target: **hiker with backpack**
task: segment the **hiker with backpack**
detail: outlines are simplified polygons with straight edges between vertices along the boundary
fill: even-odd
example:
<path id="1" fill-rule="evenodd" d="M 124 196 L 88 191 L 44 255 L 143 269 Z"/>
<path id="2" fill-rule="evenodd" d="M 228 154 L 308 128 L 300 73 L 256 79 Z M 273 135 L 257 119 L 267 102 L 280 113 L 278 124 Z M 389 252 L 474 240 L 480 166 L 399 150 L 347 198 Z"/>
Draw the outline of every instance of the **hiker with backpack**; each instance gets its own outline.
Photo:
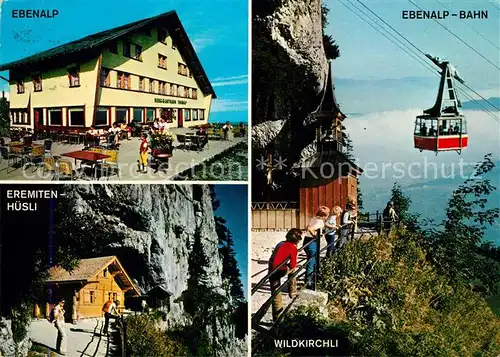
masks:
<path id="1" fill-rule="evenodd" d="M 67 337 L 65 329 L 65 312 L 64 307 L 65 301 L 63 298 L 59 300 L 58 304 L 54 306 L 50 313 L 48 318 L 49 322 L 53 323 L 57 330 L 58 331 L 56 343 L 56 351 L 61 355 L 65 355 L 67 350 Z"/>
<path id="2" fill-rule="evenodd" d="M 115 318 L 119 316 L 119 311 L 118 313 L 117 306 L 119 305 L 119 301 L 118 300 L 114 301 L 112 301 L 110 297 L 109 299 L 103 306 L 102 310 L 104 313 L 105 322 L 102 333 L 106 335 L 107 333 L 108 335 L 109 322 L 111 318 Z"/>

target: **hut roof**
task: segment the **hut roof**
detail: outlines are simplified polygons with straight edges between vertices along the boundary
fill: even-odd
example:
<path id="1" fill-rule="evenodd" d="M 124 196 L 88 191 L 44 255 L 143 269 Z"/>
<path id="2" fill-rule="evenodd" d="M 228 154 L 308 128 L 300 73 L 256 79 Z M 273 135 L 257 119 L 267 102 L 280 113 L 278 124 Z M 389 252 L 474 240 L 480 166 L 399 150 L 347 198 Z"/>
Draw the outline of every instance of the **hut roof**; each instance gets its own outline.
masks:
<path id="1" fill-rule="evenodd" d="M 132 290 L 134 295 L 140 295 L 139 291 L 125 271 L 121 264 L 116 256 L 103 256 L 105 257 L 100 257 L 81 259 L 77 267 L 70 272 L 59 266 L 52 267 L 49 271 L 50 277 L 48 283 L 61 283 L 84 282 L 88 282 L 97 280 L 97 275 L 107 267 L 109 271 L 117 279 L 122 289 L 128 291 Z"/>
<path id="2" fill-rule="evenodd" d="M 90 35 L 80 39 L 58 46 L 12 62 L 0 65 L 0 71 L 18 68 L 22 68 L 26 66 L 50 61 L 68 55 L 88 51 L 92 49 L 101 49 L 107 46 L 111 42 L 131 34 L 145 28 L 152 26 L 161 26 L 167 29 L 174 40 L 176 46 L 185 60 L 201 90 L 206 94 L 211 94 L 216 98 L 215 92 L 200 62 L 192 44 L 188 37 L 186 32 L 181 23 L 176 11 L 170 11 L 161 14 Z"/>

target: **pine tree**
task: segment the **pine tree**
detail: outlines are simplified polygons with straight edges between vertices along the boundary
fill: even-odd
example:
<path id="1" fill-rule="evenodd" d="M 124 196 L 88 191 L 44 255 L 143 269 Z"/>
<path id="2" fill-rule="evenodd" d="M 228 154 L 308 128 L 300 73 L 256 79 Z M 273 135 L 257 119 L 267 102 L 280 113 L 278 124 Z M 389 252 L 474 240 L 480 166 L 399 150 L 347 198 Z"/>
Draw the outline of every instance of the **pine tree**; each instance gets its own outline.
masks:
<path id="1" fill-rule="evenodd" d="M 8 132 L 10 126 L 9 107 L 9 103 L 6 98 L 0 98 L 0 134 L 5 136 Z"/>

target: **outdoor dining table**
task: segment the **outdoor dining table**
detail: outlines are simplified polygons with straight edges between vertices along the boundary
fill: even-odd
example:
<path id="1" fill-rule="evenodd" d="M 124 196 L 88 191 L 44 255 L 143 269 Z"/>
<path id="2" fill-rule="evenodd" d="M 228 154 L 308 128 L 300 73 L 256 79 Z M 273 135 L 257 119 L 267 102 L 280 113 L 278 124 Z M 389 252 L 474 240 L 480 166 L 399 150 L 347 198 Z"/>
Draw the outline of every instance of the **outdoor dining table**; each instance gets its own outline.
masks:
<path id="1" fill-rule="evenodd" d="M 94 178 L 97 178 L 97 162 L 103 159 L 108 158 L 111 156 L 100 153 L 91 151 L 80 150 L 82 151 L 76 151 L 63 154 L 61 155 L 63 156 L 75 159 L 75 167 L 76 165 L 76 160 L 86 161 L 88 162 L 92 162 L 94 167 Z"/>

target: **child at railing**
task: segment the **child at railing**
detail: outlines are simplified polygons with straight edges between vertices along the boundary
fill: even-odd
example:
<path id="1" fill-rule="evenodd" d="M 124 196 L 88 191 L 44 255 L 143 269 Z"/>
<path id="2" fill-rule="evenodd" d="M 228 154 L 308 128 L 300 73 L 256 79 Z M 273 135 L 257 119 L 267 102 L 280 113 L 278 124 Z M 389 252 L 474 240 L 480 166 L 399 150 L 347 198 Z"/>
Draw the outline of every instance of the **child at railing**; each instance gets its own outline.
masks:
<path id="1" fill-rule="evenodd" d="M 286 241 L 281 242 L 275 247 L 269 262 L 269 274 L 273 271 L 282 263 L 289 258 L 291 260 L 279 268 L 269 277 L 271 290 L 271 296 L 280 287 L 282 278 L 294 272 L 297 262 L 297 254 L 298 256 L 297 246 L 301 239 L 303 239 L 305 232 L 296 228 L 291 228 L 286 235 Z M 281 291 L 272 299 L 272 309 L 273 319 L 275 322 L 283 310 Z M 295 294 L 296 286 L 294 279 L 289 286 L 289 294 L 291 298 Z"/>
<path id="2" fill-rule="evenodd" d="M 305 251 L 309 262 L 306 267 L 306 271 L 305 278 L 306 288 L 310 289 L 314 289 L 313 283 L 314 273 L 316 265 L 316 252 L 318 248 L 315 240 L 317 233 L 323 229 L 325 221 L 330 214 L 330 209 L 325 206 L 320 206 L 316 214 L 316 217 L 312 218 L 312 219 L 307 226 L 306 231 L 306 235 L 304 239 L 303 245 L 307 245 L 310 241 L 311 243 L 304 248 L 304 252 Z"/>

